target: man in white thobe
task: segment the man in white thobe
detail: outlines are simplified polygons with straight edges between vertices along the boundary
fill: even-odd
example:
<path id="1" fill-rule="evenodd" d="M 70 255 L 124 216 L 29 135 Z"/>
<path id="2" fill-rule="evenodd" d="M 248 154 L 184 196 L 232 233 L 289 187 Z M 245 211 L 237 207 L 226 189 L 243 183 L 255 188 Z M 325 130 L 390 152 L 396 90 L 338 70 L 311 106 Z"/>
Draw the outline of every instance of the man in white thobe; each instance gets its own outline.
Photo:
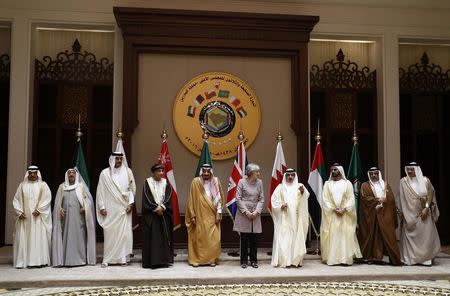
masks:
<path id="1" fill-rule="evenodd" d="M 329 180 L 325 182 L 323 189 L 322 210 L 322 219 L 320 232 L 322 261 L 329 265 L 339 265 L 337 264 L 349 265 L 353 264 L 353 257 L 360 258 L 362 257 L 356 234 L 357 217 L 355 206 L 355 200 L 352 183 L 346 179 L 343 167 L 336 163 L 331 168 Z"/>
<path id="2" fill-rule="evenodd" d="M 39 267 L 50 265 L 50 250 L 51 244 L 52 222 L 50 203 L 51 203 L 51 193 L 47 184 L 43 181 L 39 170 L 37 166 L 29 166 L 23 182 L 19 185 L 13 200 L 13 207 L 16 214 L 16 218 L 14 240 L 14 265 L 16 268 Z"/>
<path id="3" fill-rule="evenodd" d="M 95 265 L 96 261 L 95 214 L 95 210 L 93 200 L 88 188 L 76 167 L 66 170 L 65 176 L 65 180 L 59 187 L 55 199 L 53 214 L 52 256 L 52 266 L 66 266 Z"/>
<path id="4" fill-rule="evenodd" d="M 424 265 L 431 266 L 433 259 L 440 253 L 441 245 L 439 235 L 436 227 L 436 223 L 439 217 L 439 210 L 437 204 L 435 192 L 433 185 L 427 177 L 423 176 L 421 168 L 414 161 L 405 167 L 406 176 L 400 180 L 399 197 L 397 200 L 397 205 L 401 219 L 400 252 L 401 260 L 404 264 L 409 265 L 419 264 Z"/>
<path id="5" fill-rule="evenodd" d="M 274 224 L 274 234 L 271 266 L 287 267 L 292 266 L 298 267 L 302 265 L 303 258 L 306 253 L 306 247 L 305 242 L 308 230 L 308 203 L 309 193 L 303 184 L 298 182 L 298 178 L 294 169 L 287 169 L 284 174 L 282 183 L 277 186 L 272 196 L 271 203 L 271 212 Z"/>
<path id="6" fill-rule="evenodd" d="M 133 244 L 132 221 L 132 207 L 134 206 L 136 187 L 132 170 L 122 164 L 123 156 L 123 152 L 114 152 L 109 159 L 110 166 L 101 172 L 97 189 L 96 201 L 97 219 L 104 232 L 104 251 L 102 267 L 106 267 L 109 264 L 120 264 L 125 266 L 129 262 L 132 251 Z"/>

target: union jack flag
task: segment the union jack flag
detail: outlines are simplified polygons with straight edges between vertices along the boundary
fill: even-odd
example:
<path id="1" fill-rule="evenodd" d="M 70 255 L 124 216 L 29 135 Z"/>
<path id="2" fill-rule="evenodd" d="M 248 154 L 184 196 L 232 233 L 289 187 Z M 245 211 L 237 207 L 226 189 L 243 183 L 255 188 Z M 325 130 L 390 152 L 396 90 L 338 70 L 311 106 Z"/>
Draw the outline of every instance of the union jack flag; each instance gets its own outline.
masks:
<path id="1" fill-rule="evenodd" d="M 237 209 L 236 196 L 237 186 L 239 181 L 244 177 L 246 164 L 248 164 L 246 155 L 245 146 L 243 142 L 241 141 L 237 149 L 237 153 L 232 170 L 230 175 L 227 194 L 226 200 L 226 204 L 228 211 L 234 220 L 236 213 Z"/>

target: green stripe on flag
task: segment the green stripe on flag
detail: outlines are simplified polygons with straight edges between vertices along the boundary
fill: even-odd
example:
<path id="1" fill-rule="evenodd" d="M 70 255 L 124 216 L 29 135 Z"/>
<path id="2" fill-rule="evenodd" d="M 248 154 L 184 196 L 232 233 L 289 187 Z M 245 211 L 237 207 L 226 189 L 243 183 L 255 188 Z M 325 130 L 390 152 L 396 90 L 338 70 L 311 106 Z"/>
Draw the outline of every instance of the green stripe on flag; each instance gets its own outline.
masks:
<path id="1" fill-rule="evenodd" d="M 77 168 L 88 188 L 90 187 L 90 183 L 86 164 L 82 146 L 81 139 L 79 139 L 76 144 L 75 154 L 74 155 L 72 163 L 73 163 L 73 166 Z"/>

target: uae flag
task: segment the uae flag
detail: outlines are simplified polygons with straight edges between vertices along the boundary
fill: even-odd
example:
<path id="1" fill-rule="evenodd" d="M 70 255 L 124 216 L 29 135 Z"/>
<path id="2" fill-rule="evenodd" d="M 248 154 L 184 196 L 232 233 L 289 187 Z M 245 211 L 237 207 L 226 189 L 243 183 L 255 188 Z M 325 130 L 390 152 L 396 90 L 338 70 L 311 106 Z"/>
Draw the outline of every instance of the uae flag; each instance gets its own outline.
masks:
<path id="1" fill-rule="evenodd" d="M 322 194 L 324 181 L 326 180 L 325 166 L 324 161 L 322 150 L 320 142 L 318 142 L 316 147 L 312 164 L 308 180 L 308 183 L 315 195 L 318 203 L 321 208 L 322 205 Z"/>
<path id="2" fill-rule="evenodd" d="M 308 206 L 310 215 L 314 225 L 315 229 L 320 229 L 321 217 L 322 195 L 324 182 L 326 179 L 326 172 L 322 150 L 320 142 L 318 142 L 316 146 L 309 176 L 308 181 L 308 185 L 312 192 L 315 196 L 315 198 L 309 200 Z"/>
<path id="3" fill-rule="evenodd" d="M 177 229 L 181 226 L 180 221 L 180 216 L 179 205 L 178 201 L 176 184 L 171 160 L 170 155 L 168 148 L 167 141 L 163 140 L 159 157 L 158 158 L 158 162 L 164 166 L 164 173 L 163 177 L 167 180 L 172 190 L 172 206 L 173 210 L 174 228 L 173 230 Z"/>
<path id="4" fill-rule="evenodd" d="M 357 215 L 358 219 L 359 217 L 359 200 L 360 188 L 362 177 L 362 172 L 360 156 L 359 151 L 359 146 L 357 142 L 355 141 L 353 146 L 351 158 L 347 177 L 351 183 L 352 181 L 355 198 L 355 207 Z"/>
<path id="5" fill-rule="evenodd" d="M 237 209 L 236 196 L 236 192 L 238 183 L 244 176 L 245 172 L 245 168 L 248 162 L 247 161 L 245 146 L 243 142 L 241 141 L 237 149 L 237 153 L 229 179 L 228 189 L 226 199 L 226 203 L 227 209 L 234 221 Z"/>
<path id="6" fill-rule="evenodd" d="M 88 188 L 90 187 L 90 183 L 86 164 L 82 145 L 81 140 L 79 137 L 77 140 L 75 152 L 73 159 L 73 166 L 76 167 L 84 181 Z"/>
<path id="7" fill-rule="evenodd" d="M 272 172 L 271 180 L 269 190 L 267 208 L 268 206 L 269 212 L 271 209 L 271 198 L 273 193 L 275 189 L 282 181 L 283 175 L 286 169 L 286 163 L 282 146 L 281 141 L 278 141 L 276 152 L 275 159 Z"/>
<path id="8" fill-rule="evenodd" d="M 199 160 L 195 175 L 196 177 L 199 176 L 201 168 L 204 164 L 210 164 L 212 167 L 212 161 L 209 149 L 209 146 L 207 141 L 204 141 L 204 142 Z"/>

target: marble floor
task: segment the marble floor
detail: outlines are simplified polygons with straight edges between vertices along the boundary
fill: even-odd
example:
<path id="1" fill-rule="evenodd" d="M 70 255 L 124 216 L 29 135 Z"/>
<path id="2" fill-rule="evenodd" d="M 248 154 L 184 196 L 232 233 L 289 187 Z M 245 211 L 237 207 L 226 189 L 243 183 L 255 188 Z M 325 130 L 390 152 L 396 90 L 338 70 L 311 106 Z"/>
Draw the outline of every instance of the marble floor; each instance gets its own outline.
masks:
<path id="1" fill-rule="evenodd" d="M 96 287 L 117 287 L 121 289 L 128 287 L 163 287 L 172 286 L 177 287 L 185 285 L 194 288 L 199 286 L 210 285 L 265 285 L 269 288 L 275 285 L 288 285 L 304 283 L 305 286 L 314 283 L 362 283 L 389 284 L 448 289 L 450 296 L 450 256 L 442 252 L 436 259 L 433 267 L 419 266 L 405 266 L 399 267 L 384 265 L 355 264 L 351 266 L 329 266 L 322 264 L 317 255 L 307 255 L 301 268 L 275 268 L 270 265 L 270 256 L 266 253 L 270 250 L 258 250 L 259 265 L 258 269 L 251 268 L 243 269 L 239 267 L 239 259 L 228 254 L 231 250 L 223 250 L 220 263 L 215 267 L 208 266 L 195 268 L 188 265 L 186 250 L 178 250 L 174 265 L 168 268 L 154 270 L 141 268 L 139 250 L 129 266 L 110 266 L 102 269 L 99 265 L 68 268 L 56 268 L 50 267 L 23 269 L 16 269 L 11 266 L 11 247 L 8 249 L 0 248 L 0 293 L 23 295 L 41 295 L 79 290 L 92 289 Z"/>

